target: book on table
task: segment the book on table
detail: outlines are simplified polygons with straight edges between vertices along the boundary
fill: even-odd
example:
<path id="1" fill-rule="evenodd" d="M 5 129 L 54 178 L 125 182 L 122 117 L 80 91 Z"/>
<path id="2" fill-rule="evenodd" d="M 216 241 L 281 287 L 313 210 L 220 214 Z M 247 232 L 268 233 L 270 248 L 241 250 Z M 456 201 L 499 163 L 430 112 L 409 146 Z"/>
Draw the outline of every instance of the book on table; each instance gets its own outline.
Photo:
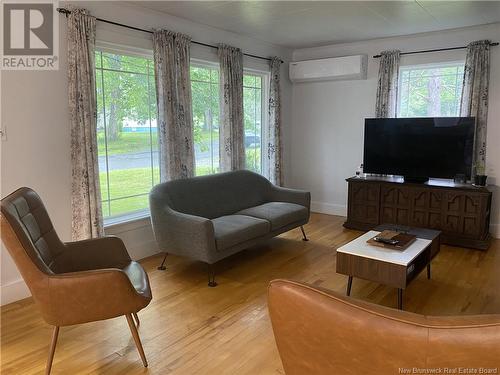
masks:
<path id="1" fill-rule="evenodd" d="M 405 250 L 409 246 L 416 240 L 416 236 L 407 233 L 389 230 L 385 230 L 373 237 L 368 240 L 367 239 L 367 243 L 375 246 L 398 250 Z"/>

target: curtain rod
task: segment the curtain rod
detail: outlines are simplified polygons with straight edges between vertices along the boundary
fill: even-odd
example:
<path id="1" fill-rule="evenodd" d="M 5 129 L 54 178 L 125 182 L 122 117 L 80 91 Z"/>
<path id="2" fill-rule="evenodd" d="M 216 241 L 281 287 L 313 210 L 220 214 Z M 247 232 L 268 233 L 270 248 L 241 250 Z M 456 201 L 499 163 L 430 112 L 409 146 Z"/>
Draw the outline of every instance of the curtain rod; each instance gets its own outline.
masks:
<path id="1" fill-rule="evenodd" d="M 96 20 L 101 22 L 126 28 L 147 33 L 153 34 L 153 31 L 132 26 L 100 18 L 96 17 Z M 218 49 L 218 46 L 201 42 L 191 40 L 191 43 L 210 48 Z M 271 58 L 245 53 L 242 55 L 250 57 L 260 59 L 268 61 L 271 61 Z M 70 10 L 63 8 L 57 8 L 56 10 L 60 13 L 68 16 L 71 12 Z M 284 61 L 280 60 L 281 63 L 284 63 Z"/>
<path id="2" fill-rule="evenodd" d="M 400 55 L 404 55 L 415 54 L 425 53 L 436 52 L 454 50 L 465 49 L 468 47 L 466 46 L 462 46 L 458 47 L 453 47 L 437 49 L 423 50 L 419 51 L 405 52 L 400 53 Z M 493 42 L 488 45 L 492 46 L 497 46 L 500 44 L 497 42 Z M 380 58 L 382 54 L 377 54 L 379 55 L 374 55 L 373 58 Z"/>

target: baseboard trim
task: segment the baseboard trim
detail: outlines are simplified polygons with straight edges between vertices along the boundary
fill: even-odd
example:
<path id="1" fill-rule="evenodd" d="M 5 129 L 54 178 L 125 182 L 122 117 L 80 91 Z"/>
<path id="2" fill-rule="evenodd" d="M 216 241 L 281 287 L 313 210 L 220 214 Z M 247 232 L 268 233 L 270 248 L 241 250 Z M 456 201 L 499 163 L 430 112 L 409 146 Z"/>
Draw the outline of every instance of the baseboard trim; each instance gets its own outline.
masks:
<path id="1" fill-rule="evenodd" d="M 155 240 L 149 240 L 135 246 L 130 246 L 127 248 L 130 255 L 132 259 L 138 260 L 142 260 L 157 254 L 161 252 L 160 251 Z"/>
<path id="2" fill-rule="evenodd" d="M 0 302 L 2 306 L 20 300 L 24 299 L 32 295 L 31 294 L 26 284 L 23 279 L 18 279 L 1 286 L 1 297 Z"/>
<path id="3" fill-rule="evenodd" d="M 312 201 L 311 204 L 311 211 L 313 212 L 326 214 L 340 216 L 347 216 L 347 206 L 345 205 L 334 204 L 325 202 Z"/>

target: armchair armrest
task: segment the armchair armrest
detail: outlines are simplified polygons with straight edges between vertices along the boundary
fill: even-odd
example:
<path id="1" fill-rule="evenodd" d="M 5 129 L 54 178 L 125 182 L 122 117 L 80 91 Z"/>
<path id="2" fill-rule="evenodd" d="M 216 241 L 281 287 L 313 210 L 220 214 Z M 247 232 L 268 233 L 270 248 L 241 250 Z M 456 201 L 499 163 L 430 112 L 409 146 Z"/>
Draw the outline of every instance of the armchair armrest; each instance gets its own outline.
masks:
<path id="1" fill-rule="evenodd" d="M 122 268 L 129 264 L 131 259 L 123 242 L 120 238 L 113 236 L 65 243 L 65 251 L 58 257 L 57 262 L 64 270 L 64 272 L 71 272 L 100 269 L 109 268 Z"/>
<path id="2" fill-rule="evenodd" d="M 211 263 L 211 258 L 210 253 L 215 251 L 215 237 L 213 224 L 211 220 L 207 218 L 183 213 L 174 210 L 168 206 L 158 207 L 151 205 L 151 217 L 155 238 L 161 250 L 168 253 L 186 256 L 195 259 Z"/>
<path id="3" fill-rule="evenodd" d="M 284 202 L 293 203 L 301 205 L 305 207 L 309 210 L 310 208 L 310 201 L 311 199 L 310 192 L 305 191 L 296 189 L 285 188 L 272 185 L 270 190 L 270 194 L 269 199 L 272 201 Z"/>
<path id="4" fill-rule="evenodd" d="M 60 326 L 76 324 L 99 320 L 107 319 L 138 311 L 150 301 L 137 293 L 127 275 L 122 270 L 116 269 L 99 269 L 101 270 L 84 271 L 53 275 L 48 278 L 48 287 L 50 299 L 50 303 L 46 304 L 47 312 L 46 319 L 48 323 Z"/>

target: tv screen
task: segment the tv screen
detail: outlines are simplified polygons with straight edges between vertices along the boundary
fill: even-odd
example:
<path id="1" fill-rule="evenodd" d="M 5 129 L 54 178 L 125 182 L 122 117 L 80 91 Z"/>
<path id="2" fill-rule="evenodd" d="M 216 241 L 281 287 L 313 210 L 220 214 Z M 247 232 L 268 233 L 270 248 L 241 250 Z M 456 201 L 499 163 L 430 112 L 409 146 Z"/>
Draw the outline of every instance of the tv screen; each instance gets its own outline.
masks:
<path id="1" fill-rule="evenodd" d="M 438 117 L 434 118 L 381 118 L 365 120 L 364 151 L 363 165 L 365 173 L 400 175 L 410 178 L 424 179 L 429 177 L 436 178 L 453 178 L 459 174 L 464 174 L 469 180 L 471 173 L 473 146 L 474 142 L 475 120 L 471 117 Z"/>

